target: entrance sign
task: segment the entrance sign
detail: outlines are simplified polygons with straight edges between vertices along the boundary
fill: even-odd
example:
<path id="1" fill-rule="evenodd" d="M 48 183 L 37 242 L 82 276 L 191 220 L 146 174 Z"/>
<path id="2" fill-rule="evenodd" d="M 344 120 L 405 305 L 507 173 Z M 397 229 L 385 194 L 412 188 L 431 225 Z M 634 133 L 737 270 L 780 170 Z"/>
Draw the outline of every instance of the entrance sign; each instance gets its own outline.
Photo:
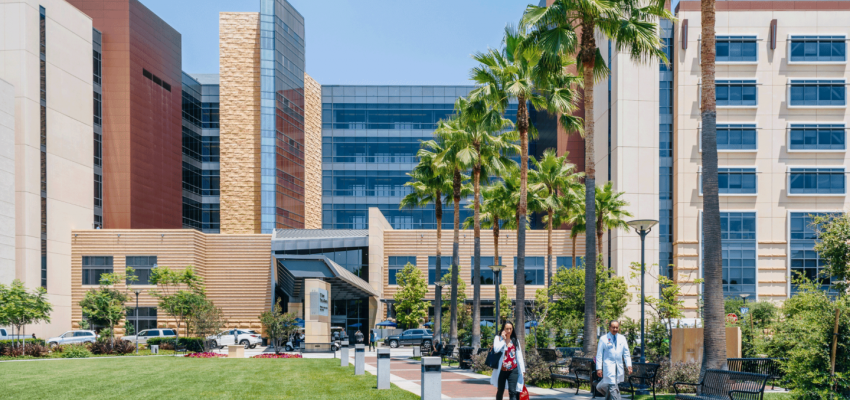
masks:
<path id="1" fill-rule="evenodd" d="M 318 316 L 329 316 L 329 302 L 328 291 L 320 288 L 315 288 L 310 294 L 311 315 Z"/>

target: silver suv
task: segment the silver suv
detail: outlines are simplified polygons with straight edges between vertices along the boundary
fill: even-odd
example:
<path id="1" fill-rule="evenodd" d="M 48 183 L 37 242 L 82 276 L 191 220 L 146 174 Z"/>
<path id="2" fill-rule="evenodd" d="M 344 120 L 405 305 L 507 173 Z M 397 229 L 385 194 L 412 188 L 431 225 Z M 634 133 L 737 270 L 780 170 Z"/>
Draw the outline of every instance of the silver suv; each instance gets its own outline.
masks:
<path id="1" fill-rule="evenodd" d="M 148 340 L 156 337 L 161 338 L 175 338 L 176 336 L 175 331 L 171 329 L 148 329 L 140 332 L 136 335 L 122 336 L 121 340 L 134 344 L 136 344 L 136 340 L 138 339 L 138 345 L 146 345 Z"/>
<path id="2" fill-rule="evenodd" d="M 94 331 L 82 330 L 77 330 L 75 331 L 69 331 L 57 337 L 48 338 L 47 342 L 49 347 L 54 347 L 58 345 L 70 344 L 91 343 L 95 342 L 99 336 Z"/>

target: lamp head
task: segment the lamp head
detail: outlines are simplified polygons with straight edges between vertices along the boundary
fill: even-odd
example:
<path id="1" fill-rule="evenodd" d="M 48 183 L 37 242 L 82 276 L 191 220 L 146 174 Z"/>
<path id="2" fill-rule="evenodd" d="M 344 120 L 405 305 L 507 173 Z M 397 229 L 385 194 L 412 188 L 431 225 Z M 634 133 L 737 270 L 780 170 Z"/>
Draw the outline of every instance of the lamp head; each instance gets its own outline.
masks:
<path id="1" fill-rule="evenodd" d="M 740 296 L 740 297 L 744 299 L 748 298 L 751 295 L 748 293 L 742 293 L 738 295 Z"/>
<path id="2" fill-rule="evenodd" d="M 644 219 L 629 221 L 628 224 L 637 231 L 644 231 L 648 230 L 659 222 L 656 220 Z"/>
<path id="3" fill-rule="evenodd" d="M 507 267 L 503 265 L 490 265 L 489 268 L 494 272 L 498 272 Z"/>
<path id="4" fill-rule="evenodd" d="M 133 291 L 137 297 L 141 292 L 141 290 L 139 289 L 134 289 Z"/>

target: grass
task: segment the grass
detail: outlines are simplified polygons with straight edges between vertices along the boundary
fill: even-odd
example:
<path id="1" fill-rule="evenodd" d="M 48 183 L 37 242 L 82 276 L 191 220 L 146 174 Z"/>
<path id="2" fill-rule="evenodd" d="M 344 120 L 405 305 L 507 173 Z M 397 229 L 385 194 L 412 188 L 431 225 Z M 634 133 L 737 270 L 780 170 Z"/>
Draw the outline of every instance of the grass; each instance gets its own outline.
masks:
<path id="1" fill-rule="evenodd" d="M 56 352 L 50 352 L 44 357 L 21 356 L 21 357 L 0 356 L 0 361 L 21 360 L 31 360 L 55 358 L 62 358 L 62 353 Z M 149 350 L 145 349 L 140 349 L 138 354 L 132 353 L 120 355 L 119 354 L 99 355 L 91 355 L 90 358 L 103 357 L 121 357 L 144 356 L 149 356 L 153 354 Z M 171 355 L 176 354 L 171 350 L 159 350 L 158 355 Z"/>
<path id="2" fill-rule="evenodd" d="M 126 398 L 159 400 L 164 399 L 363 399 L 418 399 L 418 396 L 392 385 L 390 390 L 376 390 L 376 378 L 372 375 L 354 376 L 354 366 L 340 367 L 338 359 L 192 359 L 180 357 L 149 357 L 151 358 L 73 359 L 54 361 L 11 363 L 0 363 L 1 389 L 3 399 L 104 399 Z"/>

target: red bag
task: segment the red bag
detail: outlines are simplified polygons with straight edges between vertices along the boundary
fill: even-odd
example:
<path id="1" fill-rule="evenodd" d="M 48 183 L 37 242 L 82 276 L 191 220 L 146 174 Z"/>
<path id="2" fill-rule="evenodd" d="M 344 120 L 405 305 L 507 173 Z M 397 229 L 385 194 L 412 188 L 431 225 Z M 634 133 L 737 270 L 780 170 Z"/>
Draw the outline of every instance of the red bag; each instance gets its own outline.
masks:
<path id="1" fill-rule="evenodd" d="M 530 400 L 530 396 L 528 391 L 525 385 L 524 385 L 519 397 L 520 400 Z"/>

